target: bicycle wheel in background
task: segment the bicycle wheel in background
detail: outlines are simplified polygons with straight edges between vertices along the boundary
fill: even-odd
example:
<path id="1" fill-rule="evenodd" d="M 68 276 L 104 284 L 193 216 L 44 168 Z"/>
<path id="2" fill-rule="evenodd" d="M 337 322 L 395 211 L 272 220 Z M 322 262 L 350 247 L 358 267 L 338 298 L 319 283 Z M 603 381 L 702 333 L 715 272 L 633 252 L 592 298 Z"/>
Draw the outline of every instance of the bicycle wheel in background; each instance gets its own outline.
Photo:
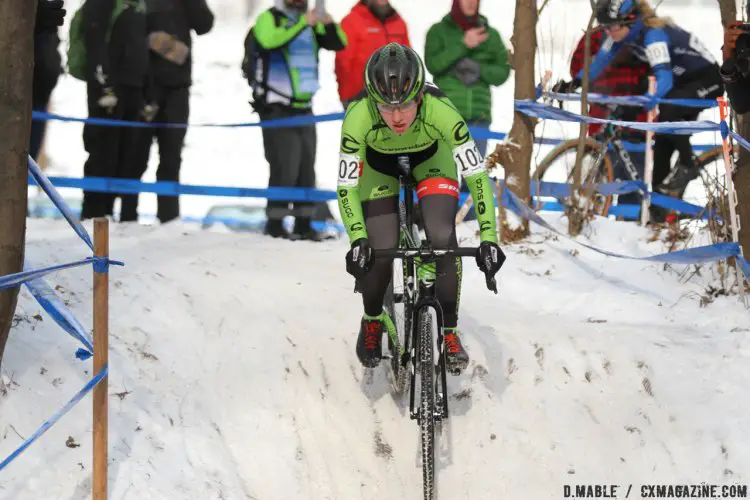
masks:
<path id="1" fill-rule="evenodd" d="M 717 197 L 718 191 L 722 191 L 726 188 L 724 179 L 725 173 L 725 169 L 723 155 L 723 148 L 720 146 L 706 151 L 697 157 L 696 168 L 700 169 L 701 175 L 688 183 L 681 197 L 685 201 L 702 207 L 706 206 L 710 198 Z M 739 146 L 736 146 L 734 150 L 735 155 L 739 150 Z"/>
<path id="2" fill-rule="evenodd" d="M 537 181 L 572 183 L 579 139 L 573 139 L 564 142 L 557 146 L 539 163 L 532 178 L 532 182 Z M 610 158 L 606 155 L 598 162 L 600 145 L 592 139 L 587 138 L 584 145 L 584 156 L 582 160 L 582 179 L 589 178 L 598 184 L 614 182 L 614 172 Z M 612 203 L 613 195 L 606 196 L 596 193 L 594 200 L 594 213 L 602 216 L 606 216 Z"/>

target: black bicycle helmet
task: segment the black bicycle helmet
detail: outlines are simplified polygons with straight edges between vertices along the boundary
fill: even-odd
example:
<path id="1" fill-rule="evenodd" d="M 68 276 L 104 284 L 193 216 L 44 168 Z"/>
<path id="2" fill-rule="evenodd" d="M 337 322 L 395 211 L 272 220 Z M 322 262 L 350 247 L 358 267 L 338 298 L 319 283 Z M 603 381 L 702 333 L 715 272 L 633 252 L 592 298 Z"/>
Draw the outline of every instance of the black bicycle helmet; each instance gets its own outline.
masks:
<path id="1" fill-rule="evenodd" d="M 634 23 L 637 19 L 637 9 L 636 0 L 597 0 L 595 7 L 596 17 L 598 24 L 602 26 L 606 26 L 615 24 L 626 25 Z"/>
<path id="2" fill-rule="evenodd" d="M 368 95 L 378 103 L 395 105 L 407 103 L 413 100 L 422 93 L 425 85 L 425 69 L 421 59 L 414 50 L 406 46 L 394 42 L 377 49 L 370 57 L 365 68 L 365 84 Z"/>

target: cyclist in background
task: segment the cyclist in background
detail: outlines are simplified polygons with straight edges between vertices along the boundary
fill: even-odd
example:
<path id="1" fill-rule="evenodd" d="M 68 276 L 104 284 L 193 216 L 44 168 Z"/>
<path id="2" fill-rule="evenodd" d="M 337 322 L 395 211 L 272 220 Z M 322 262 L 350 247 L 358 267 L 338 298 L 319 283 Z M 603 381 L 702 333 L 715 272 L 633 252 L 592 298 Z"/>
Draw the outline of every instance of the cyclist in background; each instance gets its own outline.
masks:
<path id="1" fill-rule="evenodd" d="M 633 55 L 632 50 L 627 47 L 620 51 L 609 65 L 596 80 L 592 81 L 589 88 L 591 92 L 614 96 L 642 94 L 648 90 L 647 78 L 650 66 Z M 570 68 L 571 77 L 575 77 L 584 68 L 585 52 L 585 34 L 580 39 L 571 59 Z M 647 111 L 640 107 L 621 106 L 617 111 L 620 113 L 617 118 L 621 120 L 647 122 Z M 590 38 L 590 54 L 597 54 L 603 41 L 607 38 L 603 28 L 600 26 L 592 30 Z M 622 128 L 619 134 L 620 138 L 631 143 L 645 143 L 645 132 L 629 128 Z M 589 116 L 597 118 L 610 118 L 613 106 L 594 104 L 589 104 Z M 628 179 L 628 174 L 619 154 L 609 155 L 612 159 L 615 179 Z M 629 155 L 642 180 L 644 175 L 645 153 L 638 151 L 630 151 Z M 626 193 L 618 196 L 618 205 L 641 204 L 641 193 Z M 603 130 L 604 124 L 593 123 L 588 125 L 588 135 L 594 137 Z"/>
<path id="2" fill-rule="evenodd" d="M 606 69 L 622 48 L 629 47 L 635 56 L 649 64 L 656 78 L 656 92 L 645 94 L 650 100 L 645 109 L 650 110 L 656 106 L 659 98 L 680 99 L 713 99 L 725 93 L 717 62 L 705 46 L 692 34 L 675 25 L 670 19 L 658 17 L 646 0 L 598 0 L 595 7 L 598 24 L 603 27 L 608 36 L 591 63 L 590 77 L 593 81 Z M 690 181 L 699 175 L 688 135 L 657 134 L 655 138 L 653 185 L 663 192 L 679 195 Z M 661 104 L 659 108 L 659 122 L 695 121 L 700 113 L 700 108 L 683 107 Z M 579 87 L 583 73 L 582 69 L 568 86 L 568 91 Z M 670 173 L 671 156 L 676 149 L 680 155 L 677 164 Z"/>
<path id="3" fill-rule="evenodd" d="M 376 367 L 382 358 L 381 340 L 384 333 L 396 334 L 392 320 L 383 309 L 384 296 L 392 276 L 392 260 L 372 258 L 372 249 L 397 249 L 399 241 L 399 157 L 408 157 L 414 179 L 418 184 L 416 190 L 427 240 L 435 247 L 457 247 L 455 217 L 458 207 L 458 169 L 467 182 L 476 207 L 481 241 L 476 258 L 479 269 L 493 277 L 503 264 L 505 256 L 498 245 L 493 190 L 482 158 L 463 118 L 436 86 L 425 84 L 425 68 L 417 53 L 404 45 L 390 43 L 374 52 L 365 67 L 365 90 L 352 100 L 347 109 L 343 124 L 337 189 L 340 212 L 352 246 L 346 256 L 346 270 L 361 282 L 364 310 L 356 350 L 360 362 L 366 367 Z M 457 328 L 461 269 L 461 260 L 453 257 L 443 257 L 436 260 L 436 295 L 444 314 L 446 361 L 449 371 L 458 372 L 468 367 L 469 358 L 461 343 Z"/>

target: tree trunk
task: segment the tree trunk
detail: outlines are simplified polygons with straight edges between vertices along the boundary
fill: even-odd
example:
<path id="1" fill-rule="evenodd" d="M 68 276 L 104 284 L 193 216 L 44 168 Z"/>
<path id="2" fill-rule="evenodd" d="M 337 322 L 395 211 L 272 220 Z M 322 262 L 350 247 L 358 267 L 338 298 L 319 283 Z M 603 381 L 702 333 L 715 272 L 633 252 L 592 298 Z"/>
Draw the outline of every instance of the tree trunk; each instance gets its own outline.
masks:
<path id="1" fill-rule="evenodd" d="M 535 60 L 537 44 L 536 37 L 536 26 L 538 17 L 536 8 L 537 0 L 516 0 L 514 31 L 510 41 L 513 48 L 512 64 L 515 74 L 515 99 L 535 99 Z M 498 146 L 504 149 L 499 155 L 505 168 L 505 184 L 515 194 L 526 202 L 530 203 L 530 172 L 533 149 L 534 131 L 536 120 L 516 111 L 511 129 L 505 144 Z M 500 228 L 502 242 L 516 241 L 529 235 L 528 220 L 522 219 L 511 223 L 510 217 L 515 219 L 515 215 L 511 214 L 501 205 L 500 212 Z"/>
<path id="2" fill-rule="evenodd" d="M 739 241 L 744 253 L 745 258 L 750 259 L 750 152 L 744 148 L 740 147 L 736 173 L 733 180 L 738 202 L 737 213 L 740 222 Z M 745 138 L 750 138 L 750 112 L 741 117 L 737 117 L 740 124 L 739 129 L 740 135 Z"/>
<path id="3" fill-rule="evenodd" d="M 750 151 L 740 147 L 736 173 L 733 180 L 738 202 L 737 213 L 740 224 L 739 239 L 745 258 L 750 258 Z M 721 14 L 721 21 L 723 26 L 737 19 L 736 5 L 735 0 L 718 0 Z M 743 115 L 735 115 L 737 129 L 744 138 L 750 138 L 750 112 Z"/>
<path id="4" fill-rule="evenodd" d="M 727 26 L 730 22 L 737 19 L 736 5 L 735 0 L 718 0 L 720 11 L 721 17 L 721 21 L 723 26 Z"/>
<path id="5" fill-rule="evenodd" d="M 592 183 L 584 187 L 584 192 L 581 191 L 583 157 L 584 157 L 588 126 L 587 122 L 581 122 L 579 132 L 579 139 L 574 170 L 573 186 L 570 201 L 567 207 L 568 223 L 568 231 L 571 236 L 579 236 L 591 214 L 593 208 L 592 199 L 596 187 L 594 183 L 598 178 L 590 179 Z M 592 28 L 596 17 L 592 5 L 592 13 L 590 17 L 584 39 L 584 61 L 581 100 L 581 116 L 588 116 L 588 102 L 589 80 L 591 57 L 591 38 Z"/>
<path id="6" fill-rule="evenodd" d="M 0 5 L 0 60 L 4 61 L 0 75 L 0 122 L 3 128 L 0 138 L 0 277 L 23 270 L 24 245 L 27 205 L 27 164 L 31 119 L 31 97 L 34 54 L 34 26 L 37 2 L 28 0 L 1 0 Z M 0 291 L 0 365 L 14 315 L 19 287 Z"/>

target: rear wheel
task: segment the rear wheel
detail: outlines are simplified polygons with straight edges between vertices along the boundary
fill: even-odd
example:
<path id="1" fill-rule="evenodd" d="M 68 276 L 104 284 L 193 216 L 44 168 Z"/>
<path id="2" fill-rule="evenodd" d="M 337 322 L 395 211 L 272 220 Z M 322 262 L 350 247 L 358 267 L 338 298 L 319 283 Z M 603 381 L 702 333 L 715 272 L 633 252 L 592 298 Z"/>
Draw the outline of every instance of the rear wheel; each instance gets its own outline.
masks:
<path id="1" fill-rule="evenodd" d="M 399 272 L 400 266 L 394 265 L 394 271 L 392 279 L 386 291 L 384 302 L 384 309 L 391 318 L 396 329 L 396 342 L 389 334 L 387 340 L 388 350 L 390 354 L 390 381 L 395 392 L 399 394 L 404 394 L 408 379 L 407 360 L 405 354 L 405 334 L 411 326 L 411 305 L 404 292 L 405 284 L 402 279 L 403 273 Z"/>
<path id="2" fill-rule="evenodd" d="M 689 182 L 685 189 L 681 194 L 681 199 L 692 204 L 704 207 L 708 204 L 709 199 L 718 195 L 717 190 L 722 191 L 725 189 L 724 183 L 725 169 L 723 155 L 723 149 L 721 146 L 706 151 L 697 157 L 696 166 L 700 171 L 700 175 L 695 179 Z M 735 147 L 734 153 L 738 153 L 738 147 Z"/>
<path id="3" fill-rule="evenodd" d="M 573 182 L 574 169 L 579 139 L 573 139 L 562 143 L 552 150 L 539 164 L 533 176 L 532 181 L 560 182 L 569 184 Z M 582 183 L 591 183 L 600 184 L 614 181 L 614 173 L 611 160 L 607 155 L 600 157 L 600 149 L 601 145 L 592 139 L 586 139 L 584 146 L 584 155 L 582 161 Z M 612 203 L 612 195 L 607 196 L 595 193 L 593 201 L 594 205 L 594 213 L 602 216 L 606 216 Z"/>

